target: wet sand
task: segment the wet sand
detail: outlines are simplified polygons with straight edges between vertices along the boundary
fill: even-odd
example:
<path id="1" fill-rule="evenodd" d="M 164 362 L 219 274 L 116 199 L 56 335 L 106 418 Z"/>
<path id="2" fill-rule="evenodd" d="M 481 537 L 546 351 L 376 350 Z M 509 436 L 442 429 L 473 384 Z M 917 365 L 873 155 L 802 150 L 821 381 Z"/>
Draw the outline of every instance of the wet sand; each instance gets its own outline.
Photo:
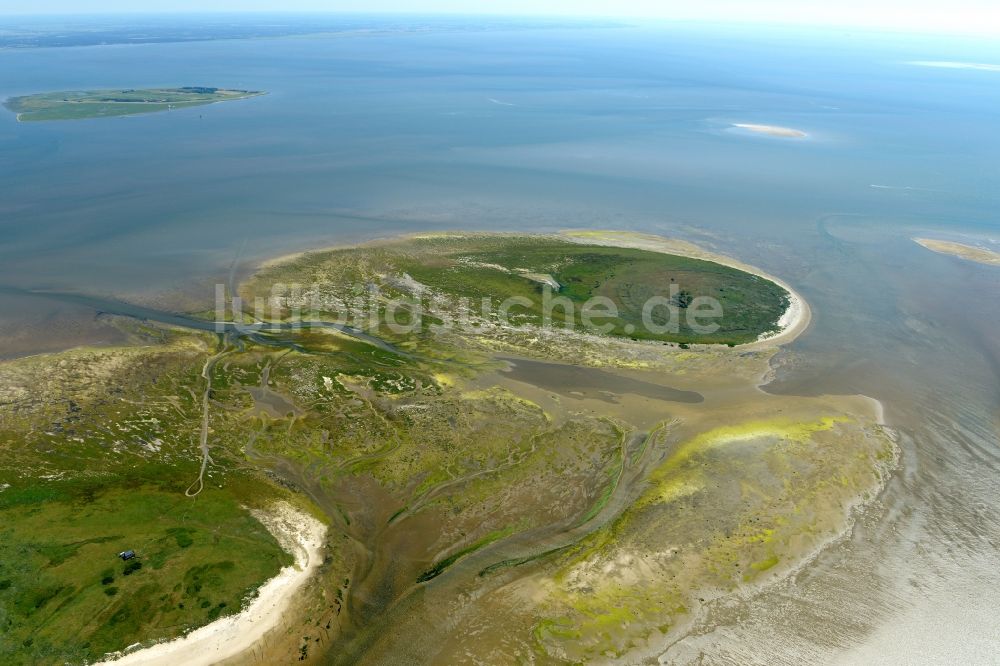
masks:
<path id="1" fill-rule="evenodd" d="M 667 402 L 696 403 L 703 402 L 704 398 L 699 392 L 681 390 L 628 377 L 598 369 L 506 357 L 498 357 L 511 365 L 510 369 L 504 372 L 513 380 L 523 382 L 544 390 L 553 391 L 570 398 L 581 400 L 585 398 L 614 402 L 620 394 L 627 393 Z"/>

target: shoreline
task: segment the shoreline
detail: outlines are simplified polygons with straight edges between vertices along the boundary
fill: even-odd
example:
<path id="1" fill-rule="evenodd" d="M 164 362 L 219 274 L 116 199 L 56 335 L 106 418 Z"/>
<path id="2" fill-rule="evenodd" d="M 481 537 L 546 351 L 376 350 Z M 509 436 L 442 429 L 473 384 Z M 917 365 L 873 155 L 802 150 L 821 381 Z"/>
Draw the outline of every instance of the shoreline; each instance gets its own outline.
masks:
<path id="1" fill-rule="evenodd" d="M 272 534 L 283 548 L 295 557 L 295 564 L 285 567 L 274 577 L 265 582 L 257 591 L 255 598 L 237 614 L 225 617 L 196 629 L 183 636 L 129 652 L 121 652 L 108 655 L 95 666 L 174 666 L 179 663 L 188 666 L 209 666 L 244 654 L 260 642 L 267 633 L 281 625 L 297 594 L 322 563 L 327 527 L 316 519 L 285 502 L 278 502 L 266 511 L 250 511 Z"/>

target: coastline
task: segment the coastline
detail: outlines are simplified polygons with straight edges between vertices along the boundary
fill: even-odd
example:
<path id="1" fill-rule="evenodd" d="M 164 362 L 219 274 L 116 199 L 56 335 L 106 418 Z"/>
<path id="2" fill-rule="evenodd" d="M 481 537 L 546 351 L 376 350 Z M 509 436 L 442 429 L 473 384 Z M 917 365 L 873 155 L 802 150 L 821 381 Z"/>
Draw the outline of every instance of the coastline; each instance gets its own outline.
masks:
<path id="1" fill-rule="evenodd" d="M 297 594 L 322 563 L 327 527 L 316 519 L 284 502 L 279 502 L 265 511 L 252 511 L 253 515 L 271 532 L 282 546 L 295 557 L 295 564 L 286 567 L 259 588 L 255 598 L 238 614 L 225 617 L 203 626 L 181 637 L 152 645 L 135 651 L 109 655 L 96 666 L 174 666 L 179 663 L 188 666 L 208 666 L 242 655 L 252 648 L 271 630 L 281 625 Z"/>

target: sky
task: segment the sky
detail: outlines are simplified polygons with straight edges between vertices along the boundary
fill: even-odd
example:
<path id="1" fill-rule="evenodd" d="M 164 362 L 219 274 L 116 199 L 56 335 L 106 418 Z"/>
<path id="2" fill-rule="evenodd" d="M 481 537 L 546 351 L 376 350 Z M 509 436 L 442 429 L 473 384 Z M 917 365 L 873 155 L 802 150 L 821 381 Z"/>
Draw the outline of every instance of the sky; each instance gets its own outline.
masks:
<path id="1" fill-rule="evenodd" d="M 119 13 L 152 12 L 329 11 L 535 15 L 598 16 L 631 18 L 645 17 L 663 19 L 696 20 L 882 28 L 904 31 L 985 34 L 1000 34 L 1000 0 L 585 0 L 365 0 L 364 4 L 351 0 L 30 0 L 0 0 L 0 14 Z"/>

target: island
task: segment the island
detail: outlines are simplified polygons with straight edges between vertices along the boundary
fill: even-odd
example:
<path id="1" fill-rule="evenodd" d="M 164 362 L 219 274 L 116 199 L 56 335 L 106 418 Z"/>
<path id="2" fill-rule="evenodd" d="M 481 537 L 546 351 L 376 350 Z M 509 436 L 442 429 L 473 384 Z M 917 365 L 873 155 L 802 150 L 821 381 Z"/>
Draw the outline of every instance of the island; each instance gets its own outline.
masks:
<path id="1" fill-rule="evenodd" d="M 226 89 L 211 87 L 190 86 L 188 87 L 55 92 L 8 98 L 3 105 L 17 115 L 17 120 L 23 122 L 71 120 L 124 116 L 153 113 L 248 98 L 265 94 L 260 91 Z"/>
<path id="2" fill-rule="evenodd" d="M 308 308 L 315 316 L 330 318 L 344 315 L 351 290 L 357 286 L 343 276 L 353 266 L 353 281 L 362 280 L 386 294 L 435 296 L 425 309 L 443 308 L 450 320 L 460 316 L 456 304 L 463 299 L 481 315 L 485 303 L 506 310 L 512 321 L 527 327 L 547 323 L 577 331 L 602 328 L 605 335 L 683 344 L 747 344 L 776 334 L 783 328 L 782 319 L 797 296 L 768 277 L 708 259 L 675 246 L 672 255 L 653 245 L 622 246 L 618 235 L 581 232 L 553 236 L 482 234 L 421 235 L 365 247 L 301 255 L 262 272 L 245 287 L 247 299 L 261 297 L 260 288 L 276 283 L 321 284 L 298 302 L 286 301 L 288 307 Z M 712 332 L 697 330 L 699 317 Z M 611 303 L 615 314 L 596 306 Z M 717 305 L 719 316 L 711 320 L 711 309 Z M 307 295 L 322 297 L 307 303 Z M 378 274 L 367 267 L 379 264 Z"/>
<path id="3" fill-rule="evenodd" d="M 986 248 L 956 242 L 923 238 L 913 238 L 915 242 L 931 251 L 956 257 L 977 263 L 996 266 L 1000 266 L 1000 252 Z"/>
<path id="4" fill-rule="evenodd" d="M 85 348 L 0 362 L 0 451 L 10 462 L 0 473 L 0 607 L 6 620 L 0 662 L 210 663 L 220 659 L 343 664 L 497 662 L 577 663 L 615 658 L 637 663 L 684 630 L 690 619 L 745 592 L 781 580 L 850 529 L 859 508 L 875 500 L 898 462 L 898 447 L 876 401 L 862 396 L 788 396 L 758 389 L 776 353 L 808 325 L 808 304 L 785 283 L 755 268 L 680 241 L 624 232 L 586 230 L 547 235 L 430 233 L 308 252 L 273 260 L 227 289 L 215 309 L 182 316 L 100 302 L 100 311 L 130 339 L 118 347 Z M 696 328 L 684 310 L 723 306 L 712 332 Z"/>

